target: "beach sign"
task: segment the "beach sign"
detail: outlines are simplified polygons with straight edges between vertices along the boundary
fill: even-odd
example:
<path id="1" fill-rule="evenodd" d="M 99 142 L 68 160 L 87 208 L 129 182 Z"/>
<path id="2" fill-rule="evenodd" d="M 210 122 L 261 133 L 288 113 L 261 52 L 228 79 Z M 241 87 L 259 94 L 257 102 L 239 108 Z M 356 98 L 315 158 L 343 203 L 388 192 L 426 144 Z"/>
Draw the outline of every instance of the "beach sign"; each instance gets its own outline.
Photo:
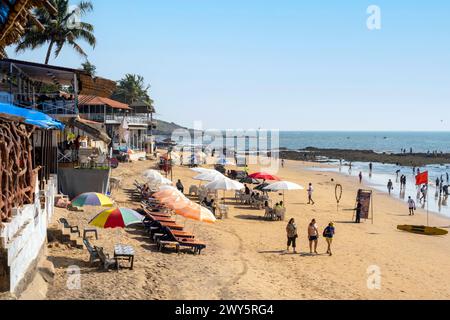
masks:
<path id="1" fill-rule="evenodd" d="M 356 202 L 360 201 L 361 205 L 361 213 L 360 217 L 363 219 L 369 219 L 369 211 L 372 211 L 372 222 L 373 220 L 373 207 L 371 207 L 372 194 L 372 190 L 365 190 L 359 189 L 361 190 L 358 190 Z"/>

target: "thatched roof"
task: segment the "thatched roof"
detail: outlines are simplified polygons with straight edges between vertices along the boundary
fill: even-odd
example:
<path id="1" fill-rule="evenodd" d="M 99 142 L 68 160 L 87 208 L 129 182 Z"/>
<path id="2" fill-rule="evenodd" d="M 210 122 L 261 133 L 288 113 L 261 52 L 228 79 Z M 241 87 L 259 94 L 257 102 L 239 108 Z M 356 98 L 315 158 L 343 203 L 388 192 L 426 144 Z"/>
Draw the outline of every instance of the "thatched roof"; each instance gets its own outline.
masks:
<path id="1" fill-rule="evenodd" d="M 44 28 L 34 16 L 30 12 L 32 8 L 39 7 L 46 7 L 51 14 L 56 14 L 57 11 L 48 0 L 0 0 L 0 59 L 5 56 L 4 48 L 7 46 L 17 42 L 24 33 L 26 24 L 30 21 L 40 29 Z"/>
<path id="2" fill-rule="evenodd" d="M 72 85 L 74 73 L 77 75 L 79 82 L 79 90 L 81 95 L 90 95 L 104 97 L 109 97 L 116 88 L 116 81 L 98 77 L 92 78 L 87 72 L 83 70 L 31 62 L 12 59 L 0 59 L 0 70 L 7 73 L 9 69 L 9 65 L 13 64 L 20 68 L 31 80 L 46 83 L 50 83 L 62 85 Z"/>

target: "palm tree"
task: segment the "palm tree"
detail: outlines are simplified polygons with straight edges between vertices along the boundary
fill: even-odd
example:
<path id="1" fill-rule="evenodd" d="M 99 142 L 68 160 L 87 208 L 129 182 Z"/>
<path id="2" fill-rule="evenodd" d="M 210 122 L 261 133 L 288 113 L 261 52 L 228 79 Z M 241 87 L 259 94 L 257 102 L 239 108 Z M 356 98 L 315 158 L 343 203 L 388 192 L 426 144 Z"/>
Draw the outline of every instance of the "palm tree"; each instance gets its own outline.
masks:
<path id="1" fill-rule="evenodd" d="M 153 102 L 148 93 L 149 88 L 150 90 L 150 85 L 146 85 L 143 77 L 139 75 L 133 74 L 126 74 L 124 78 L 118 81 L 116 90 L 112 96 L 113 99 L 120 101 L 127 104 L 131 104 L 138 101 L 142 101 L 147 102 L 151 105 Z"/>
<path id="2" fill-rule="evenodd" d="M 69 45 L 77 52 L 84 57 L 88 56 L 78 43 L 79 40 L 85 40 L 90 46 L 94 48 L 96 44 L 96 39 L 93 33 L 94 29 L 93 25 L 83 22 L 71 24 L 70 22 L 79 14 L 80 17 L 93 10 L 93 4 L 89 1 L 81 1 L 78 5 L 77 10 L 69 11 L 69 0 L 49 0 L 57 10 L 57 14 L 53 16 L 44 8 L 38 8 L 34 10 L 34 15 L 45 28 L 42 32 L 35 26 L 29 25 L 26 31 L 20 40 L 16 48 L 17 53 L 22 52 L 28 49 L 35 49 L 48 44 L 47 53 L 45 59 L 45 64 L 48 64 L 51 55 L 54 49 L 54 56 L 57 58 L 65 44 Z"/>
<path id="3" fill-rule="evenodd" d="M 91 63 L 87 60 L 85 62 L 81 64 L 82 70 L 86 71 L 90 76 L 94 77 L 96 74 L 96 66 Z"/>

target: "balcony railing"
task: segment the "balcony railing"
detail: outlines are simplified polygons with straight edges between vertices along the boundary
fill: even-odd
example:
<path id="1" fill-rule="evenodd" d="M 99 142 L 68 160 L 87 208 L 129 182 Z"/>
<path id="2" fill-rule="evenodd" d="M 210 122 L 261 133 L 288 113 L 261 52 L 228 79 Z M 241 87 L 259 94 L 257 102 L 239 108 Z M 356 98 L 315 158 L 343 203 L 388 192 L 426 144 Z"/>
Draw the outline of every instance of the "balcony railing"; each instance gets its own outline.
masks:
<path id="1" fill-rule="evenodd" d="M 139 116 L 141 115 L 116 115 L 100 113 L 85 113 L 81 114 L 81 116 L 86 119 L 103 123 L 113 122 L 116 123 L 122 123 L 125 116 L 126 120 L 127 118 L 128 124 L 134 125 L 132 124 L 145 125 L 149 125 L 151 124 L 151 120 L 145 115 Z"/>
<path id="2" fill-rule="evenodd" d="M 18 94 L 13 95 L 5 92 L 0 92 L 0 102 L 5 103 L 10 103 L 23 108 L 32 109 L 37 110 L 50 115 L 66 115 L 73 116 L 77 114 L 77 109 L 76 105 L 75 100 L 71 99 L 56 98 L 52 99 L 52 97 L 57 95 L 46 95 L 49 99 L 45 100 L 37 101 L 37 99 L 33 99 L 32 95 Z"/>

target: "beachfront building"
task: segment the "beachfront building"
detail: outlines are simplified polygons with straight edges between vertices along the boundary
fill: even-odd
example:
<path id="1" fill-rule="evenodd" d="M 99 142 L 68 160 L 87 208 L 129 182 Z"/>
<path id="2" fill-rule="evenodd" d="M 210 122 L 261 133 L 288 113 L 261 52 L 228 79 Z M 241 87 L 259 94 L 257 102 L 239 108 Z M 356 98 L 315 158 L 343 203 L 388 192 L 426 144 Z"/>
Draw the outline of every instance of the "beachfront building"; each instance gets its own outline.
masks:
<path id="1" fill-rule="evenodd" d="M 128 152 L 130 160 L 137 160 L 141 158 L 145 158 L 147 153 L 151 153 L 154 148 L 154 143 L 152 131 L 155 125 L 153 119 L 154 108 L 150 104 L 140 101 L 127 105 L 111 99 L 94 96 L 82 96 L 79 97 L 79 113 L 80 117 L 89 121 L 94 121 L 104 125 L 108 134 L 112 141 L 112 145 L 113 149 Z"/>
<path id="2" fill-rule="evenodd" d="M 16 107 L 10 104 L 0 103 L 0 196 L 0 251 L 0 292 L 9 292 L 20 294 L 27 286 L 35 274 L 37 265 L 44 253 L 47 236 L 47 226 L 54 211 L 55 197 L 57 193 L 57 176 L 53 173 L 57 163 L 53 138 L 54 134 L 63 128 L 63 124 L 41 113 L 31 112 L 27 109 Z"/>
<path id="3" fill-rule="evenodd" d="M 66 124 L 65 129 L 60 132 L 52 132 L 50 137 L 43 136 L 36 140 L 49 141 L 52 145 L 52 152 L 57 158 L 58 162 L 47 169 L 50 174 L 57 174 L 58 178 L 59 191 L 72 197 L 82 192 L 92 191 L 105 193 L 108 189 L 110 172 L 107 159 L 110 140 L 101 124 L 96 123 L 80 118 L 78 110 L 79 95 L 110 96 L 116 87 L 115 82 L 107 79 L 99 78 L 92 78 L 89 74 L 82 70 L 9 59 L 1 59 L 0 64 L 0 103 L 7 103 L 19 107 L 39 111 L 61 121 Z M 99 183 L 93 184 L 87 181 L 94 181 Z"/>

